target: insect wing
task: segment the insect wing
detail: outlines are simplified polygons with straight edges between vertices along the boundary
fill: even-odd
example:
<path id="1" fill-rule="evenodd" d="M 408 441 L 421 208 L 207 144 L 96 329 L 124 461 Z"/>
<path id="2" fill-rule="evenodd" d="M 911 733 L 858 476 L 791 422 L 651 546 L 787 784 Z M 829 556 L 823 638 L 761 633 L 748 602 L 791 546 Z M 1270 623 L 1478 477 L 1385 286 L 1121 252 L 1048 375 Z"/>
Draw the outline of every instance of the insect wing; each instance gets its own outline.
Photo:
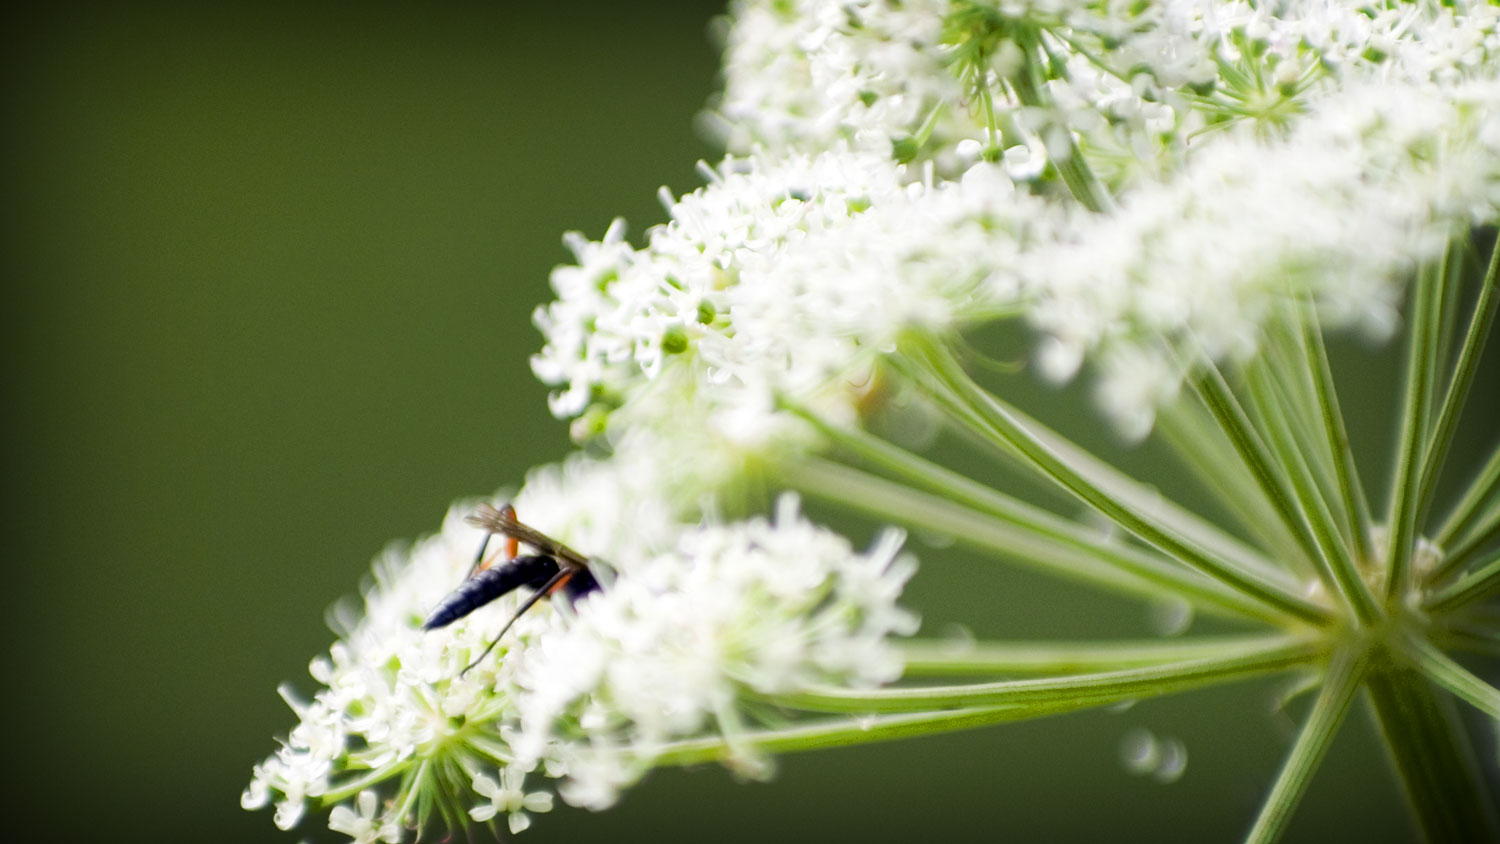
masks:
<path id="1" fill-rule="evenodd" d="M 516 520 L 512 511 L 508 513 L 486 504 L 480 504 L 476 513 L 468 518 L 469 523 L 493 533 L 500 533 L 525 543 L 544 553 L 555 557 L 575 567 L 586 567 L 589 562 L 588 558 L 565 545 Z"/>

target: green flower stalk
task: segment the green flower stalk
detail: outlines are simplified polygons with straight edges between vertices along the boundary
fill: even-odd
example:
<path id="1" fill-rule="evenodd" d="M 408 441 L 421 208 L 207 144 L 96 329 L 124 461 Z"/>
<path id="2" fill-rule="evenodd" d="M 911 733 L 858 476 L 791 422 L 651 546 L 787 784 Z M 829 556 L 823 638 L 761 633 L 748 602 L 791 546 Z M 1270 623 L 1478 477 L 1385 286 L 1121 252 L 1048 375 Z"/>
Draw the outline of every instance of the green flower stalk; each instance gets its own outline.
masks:
<path id="1" fill-rule="evenodd" d="M 1449 465 L 1466 402 L 1486 382 L 1481 357 L 1500 300 L 1500 11 L 1483 3 L 1173 3 L 745 0 L 730 9 L 723 92 L 712 110 L 731 153 L 692 194 L 665 197 L 670 219 L 633 247 L 618 220 L 599 241 L 568 235 L 576 262 L 553 271 L 557 299 L 535 312 L 545 343 L 531 363 L 582 449 L 559 464 L 536 468 L 511 500 L 526 522 L 589 554 L 599 590 L 536 606 L 467 672 L 527 596 L 511 594 L 439 631 L 421 621 L 468 569 L 483 533 L 464 520 L 476 503 L 456 504 L 440 534 L 380 561 L 362 613 L 339 618 L 339 641 L 311 667 L 322 688 L 307 702 L 286 693 L 301 722 L 256 770 L 244 805 L 272 806 L 283 829 L 324 808 L 329 827 L 358 841 L 404 841 L 426 826 L 526 828 L 555 802 L 603 810 L 655 767 L 718 761 L 747 776 L 770 776 L 775 755 L 997 725 L 1280 674 L 1302 677 L 1312 704 L 1245 840 L 1274 842 L 1291 823 L 1333 739 L 1355 709 L 1371 713 L 1422 838 L 1459 843 L 1500 838 L 1493 791 L 1460 707 L 1500 720 L 1500 691 L 1489 681 L 1500 647 L 1500 438 L 1480 468 Z M 916 569 L 901 528 L 949 537 L 983 555 L 1147 602 L 1187 606 L 1237 632 L 1142 641 L 945 641 L 917 636 L 917 615 L 897 602 Z M 1054 383 L 1088 379 L 1105 423 L 1127 442 L 1158 437 L 1228 518 L 1220 524 L 1070 441 L 1014 402 L 1013 378 L 981 372 L 991 342 L 1032 344 L 1025 368 Z M 1392 477 L 1378 480 L 1352 451 L 1326 339 L 1337 331 L 1406 343 Z M 864 551 L 802 515 L 801 496 L 891 525 Z M 885 422 L 899 415 L 959 435 L 971 452 L 947 463 Z M 991 460 L 1008 480 L 981 483 L 975 467 Z M 1462 488 L 1449 505 L 1439 483 Z"/>

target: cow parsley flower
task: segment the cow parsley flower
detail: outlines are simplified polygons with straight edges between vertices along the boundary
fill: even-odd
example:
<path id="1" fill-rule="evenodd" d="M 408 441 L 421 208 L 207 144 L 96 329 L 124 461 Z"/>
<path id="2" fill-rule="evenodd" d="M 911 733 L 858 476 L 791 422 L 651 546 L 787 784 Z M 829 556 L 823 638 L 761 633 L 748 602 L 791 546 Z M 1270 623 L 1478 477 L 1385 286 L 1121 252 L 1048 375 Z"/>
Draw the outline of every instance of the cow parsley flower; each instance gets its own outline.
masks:
<path id="1" fill-rule="evenodd" d="M 597 240 L 567 235 L 574 262 L 552 272 L 555 300 L 534 312 L 545 343 L 531 364 L 584 452 L 532 471 L 511 501 L 532 527 L 586 553 L 599 588 L 541 603 L 493 639 L 532 595 L 521 588 L 436 631 L 422 621 L 475 564 L 475 548 L 506 548 L 464 520 L 474 505 L 455 504 L 439 534 L 382 556 L 362 602 L 334 612 L 339 639 L 309 669 L 319 688 L 309 700 L 283 689 L 298 722 L 241 796 L 245 808 L 271 807 L 282 829 L 326 808 L 329 827 L 358 841 L 396 841 L 430 824 L 506 823 L 517 833 L 554 802 L 603 810 L 656 767 L 718 760 L 745 777 L 769 776 L 775 754 L 963 729 L 1129 701 L 1273 673 L 1293 671 L 1316 698 L 1247 838 L 1267 843 L 1283 831 L 1350 708 L 1368 704 L 1420 831 L 1434 841 L 1500 838 L 1467 727 L 1447 715 L 1452 698 L 1500 721 L 1500 690 L 1452 654 L 1494 658 L 1500 570 L 1500 443 L 1449 506 L 1436 495 L 1500 300 L 1500 251 L 1483 232 L 1500 224 L 1500 14 L 1492 4 L 1049 0 L 741 0 L 731 6 L 717 119 L 732 152 L 687 195 L 662 194 L 670 219 L 632 246 L 618 220 Z M 912 639 L 918 616 L 898 603 L 913 568 L 899 524 L 1071 581 L 1180 610 L 1172 641 L 947 643 Z M 1106 418 L 1126 441 L 1156 436 L 1202 485 L 1213 506 L 1182 505 L 1063 437 L 1009 399 L 1017 368 L 1056 382 L 1092 378 Z M 1324 334 L 1353 329 L 1377 340 L 1406 335 L 1402 407 L 1388 485 L 1377 491 L 1349 439 Z M 801 515 L 799 493 L 886 524 L 867 551 Z M 958 432 L 972 452 L 944 463 L 891 421 L 900 411 Z M 1196 636 L 1185 629 L 1197 613 L 1219 616 L 1236 635 Z M 1057 493 L 1045 506 L 1009 492 L 1021 480 Z M 1158 774 L 1181 774 L 1181 748 Z"/>
<path id="2" fill-rule="evenodd" d="M 423 632 L 422 621 L 469 565 L 482 534 L 462 519 L 470 507 L 455 507 L 440 534 L 381 558 L 360 619 L 346 617 L 344 637 L 312 665 L 311 674 L 322 686 L 310 703 L 287 697 L 301 720 L 278 753 L 258 766 L 243 803 L 253 809 L 276 797 L 278 827 L 295 827 L 310 800 L 333 806 L 329 826 L 359 841 L 404 841 L 402 830 L 425 822 L 434 794 L 472 793 L 485 801 L 465 808 L 468 820 L 487 822 L 504 813 L 512 833 L 529 827 L 529 814 L 551 810 L 551 794 L 522 789 L 527 771 L 545 770 L 568 801 L 599 808 L 649 769 L 656 748 L 676 739 L 735 734 L 759 723 L 758 705 L 746 706 L 747 695 L 786 693 L 820 684 L 865 687 L 898 678 L 902 662 L 887 639 L 915 631 L 915 617 L 894 604 L 915 565 L 899 552 L 900 534 L 890 532 L 865 554 L 855 553 L 846 540 L 801 518 L 795 497 L 780 503 L 775 520 L 689 526 L 659 521 L 657 548 L 632 542 L 628 552 L 595 567 L 608 588 L 568 606 L 541 607 L 520 617 L 492 658 L 478 660 L 498 624 L 517 610 L 521 596 L 510 595 L 442 630 Z M 517 509 L 570 543 L 624 535 L 656 508 L 644 506 L 578 518 L 600 492 L 618 501 L 639 477 L 617 474 L 618 465 L 578 458 L 563 466 L 537 471 L 515 498 Z M 468 823 L 447 804 L 438 806 L 450 824 Z"/>

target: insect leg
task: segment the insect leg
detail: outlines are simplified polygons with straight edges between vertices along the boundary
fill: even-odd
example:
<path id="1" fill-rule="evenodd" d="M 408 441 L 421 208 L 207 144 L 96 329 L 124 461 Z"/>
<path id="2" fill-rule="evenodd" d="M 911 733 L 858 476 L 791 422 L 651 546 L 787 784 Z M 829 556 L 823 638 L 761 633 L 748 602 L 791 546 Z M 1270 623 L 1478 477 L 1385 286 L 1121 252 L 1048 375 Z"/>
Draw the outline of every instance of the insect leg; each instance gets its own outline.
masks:
<path id="1" fill-rule="evenodd" d="M 459 675 L 461 677 L 483 660 L 496 645 L 515 622 L 529 609 L 542 598 L 547 596 L 554 588 L 563 583 L 577 571 L 568 567 L 563 567 L 530 595 L 520 606 L 482 653 L 464 668 Z"/>
<path id="2" fill-rule="evenodd" d="M 490 539 L 493 534 L 486 533 L 479 549 L 475 556 L 470 568 L 464 579 L 471 578 L 476 572 L 480 570 L 482 561 Z M 485 568 L 489 568 L 486 564 Z"/>

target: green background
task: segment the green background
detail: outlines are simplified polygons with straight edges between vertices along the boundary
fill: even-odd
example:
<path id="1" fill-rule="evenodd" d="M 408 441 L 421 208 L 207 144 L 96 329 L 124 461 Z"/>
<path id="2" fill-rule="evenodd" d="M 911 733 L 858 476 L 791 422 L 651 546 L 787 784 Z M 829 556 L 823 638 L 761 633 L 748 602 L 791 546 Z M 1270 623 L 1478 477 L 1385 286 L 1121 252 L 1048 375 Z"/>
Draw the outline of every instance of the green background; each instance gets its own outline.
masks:
<path id="1" fill-rule="evenodd" d="M 617 214 L 637 233 L 664 217 L 654 192 L 695 188 L 694 161 L 717 155 L 693 120 L 715 85 L 717 54 L 707 34 L 713 3 L 469 7 L 258 5 L 252 10 L 86 8 L 10 14 L 4 26 L 7 486 L 6 722 L 12 737 L 12 825 L 39 822 L 51 840 L 294 841 L 318 829 L 319 815 L 288 835 L 237 804 L 251 767 L 294 722 L 274 690 L 284 680 L 311 691 L 305 664 L 332 641 L 322 615 L 334 598 L 355 592 L 372 556 L 388 542 L 433 531 L 451 500 L 516 484 L 529 466 L 561 457 L 569 445 L 526 361 L 539 344 L 529 313 L 548 297 L 547 270 L 568 258 L 559 234 L 573 228 L 597 238 Z M 525 834 L 523 841 L 768 840 L 1232 840 L 1245 829 L 1293 734 L 1293 718 L 1264 714 L 1276 682 L 968 734 L 785 759 L 771 784 L 741 785 L 719 768 L 658 773 L 602 815 L 560 807 Z M 1057 636 L 1148 631 L 1141 608 L 918 544 L 927 564 L 908 595 L 934 635 L 961 621 L 979 635 Z M 1314 785 L 1293 840 L 1404 840 L 1410 833 L 1365 719 L 1356 715 Z M 1139 725 L 1184 741 L 1191 756 L 1185 777 L 1170 786 L 1128 774 L 1117 760 L 1120 737 Z M 1392 383 L 1389 352 L 1379 367 L 1362 366 L 1360 446 L 1381 453 Z M 1073 393 L 1049 402 L 1073 431 L 1095 428 L 1086 400 Z M 1146 468 L 1156 457 L 1139 450 L 1121 459 Z M 1493 434 L 1466 430 L 1470 446 Z"/>

